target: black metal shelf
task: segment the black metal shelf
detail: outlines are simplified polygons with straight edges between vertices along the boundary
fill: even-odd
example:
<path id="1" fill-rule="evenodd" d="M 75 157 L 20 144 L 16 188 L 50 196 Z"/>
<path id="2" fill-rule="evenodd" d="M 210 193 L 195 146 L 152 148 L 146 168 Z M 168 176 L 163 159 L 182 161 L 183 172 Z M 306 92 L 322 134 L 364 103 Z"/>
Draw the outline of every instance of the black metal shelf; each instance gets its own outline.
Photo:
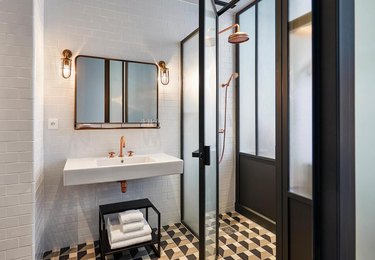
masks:
<path id="1" fill-rule="evenodd" d="M 102 205 L 99 206 L 99 238 L 101 254 L 101 259 L 105 260 L 105 256 L 113 254 L 118 253 L 132 249 L 141 247 L 150 246 L 154 251 L 157 256 L 160 257 L 161 223 L 160 217 L 160 213 L 152 203 L 147 199 L 140 199 L 142 200 L 137 200 L 117 203 Z M 148 223 L 148 211 L 151 207 L 157 215 L 158 219 L 158 228 L 152 228 L 151 239 L 150 241 L 144 242 L 129 246 L 116 249 L 111 249 L 105 223 L 104 215 L 117 213 L 129 210 L 140 209 L 145 209 L 146 213 L 146 220 Z"/>

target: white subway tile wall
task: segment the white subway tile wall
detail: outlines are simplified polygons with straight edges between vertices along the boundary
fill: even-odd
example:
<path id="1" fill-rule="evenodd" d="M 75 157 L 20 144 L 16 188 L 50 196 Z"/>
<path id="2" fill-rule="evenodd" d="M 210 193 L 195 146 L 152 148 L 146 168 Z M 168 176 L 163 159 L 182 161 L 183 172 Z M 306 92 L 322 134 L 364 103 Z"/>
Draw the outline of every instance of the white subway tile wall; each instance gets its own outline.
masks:
<path id="1" fill-rule="evenodd" d="M 180 156 L 180 40 L 198 27 L 198 6 L 180 0 L 134 0 L 130 1 L 112 0 L 105 1 L 67 0 L 2 0 L 0 4 L 0 193 L 0 259 L 22 259 L 39 258 L 42 251 L 98 239 L 98 205 L 118 201 L 149 197 L 162 212 L 164 225 L 180 221 L 180 177 L 176 175 L 128 182 L 128 193 L 122 194 L 118 183 L 64 187 L 62 183 L 62 172 L 66 158 L 74 157 L 106 155 L 108 151 L 117 151 L 121 134 L 127 136 L 127 147 L 140 154 L 162 151 L 175 156 Z M 170 69 L 170 85 L 160 87 L 159 106 L 160 130 L 74 130 L 74 76 L 67 80 L 63 79 L 60 74 L 61 51 L 66 48 L 71 49 L 75 56 L 80 54 L 154 62 L 165 59 Z M 229 89 L 227 143 L 224 160 L 220 167 L 220 212 L 234 210 L 234 129 L 233 110 L 235 87 Z M 220 40 L 220 81 L 226 81 L 233 70 L 233 46 L 228 44 L 224 35 Z M 59 118 L 59 129 L 52 131 L 47 129 L 47 118 Z M 220 28 L 233 23 L 233 14 L 226 14 L 220 18 Z"/>
<path id="2" fill-rule="evenodd" d="M 34 145 L 33 124 L 33 88 L 34 84 L 33 79 L 33 0 L 2 0 L 0 4 L 0 259 L 32 259 L 34 252 L 34 239 L 33 235 L 34 225 L 35 188 L 33 172 L 35 168 L 41 169 L 41 165 L 34 161 L 33 154 Z"/>
<path id="3" fill-rule="evenodd" d="M 235 197 L 235 151 L 236 153 L 235 144 L 235 101 L 236 85 L 234 79 L 228 89 L 227 117 L 226 144 L 223 160 L 219 168 L 219 207 L 220 213 L 230 212 L 234 211 Z M 219 86 L 223 83 L 227 82 L 232 73 L 235 72 L 235 48 L 233 44 L 228 43 L 228 37 L 231 32 L 227 32 L 219 35 Z M 219 17 L 219 26 L 221 30 L 228 27 L 235 23 L 234 12 L 228 11 L 223 15 Z M 224 122 L 224 113 L 225 89 L 219 87 L 219 128 L 223 128 Z M 223 135 L 219 134 L 219 142 L 220 152 L 222 148 Z"/>
<path id="4" fill-rule="evenodd" d="M 129 181 L 127 193 L 121 194 L 120 183 L 112 183 L 64 187 L 61 179 L 66 158 L 93 156 L 106 156 L 109 151 L 118 152 L 120 135 L 124 135 L 127 140 L 127 147 L 139 154 L 158 152 L 163 152 L 180 157 L 180 40 L 198 27 L 198 6 L 181 1 L 171 0 L 163 0 L 149 1 L 145 0 L 129 1 L 116 0 L 104 1 L 50 0 L 45 2 L 45 66 L 44 123 L 45 225 L 45 250 L 98 239 L 98 205 L 114 202 L 148 197 L 161 211 L 163 224 L 180 222 L 180 179 L 179 175 Z M 66 48 L 71 50 L 74 56 L 81 54 L 149 62 L 165 60 L 170 70 L 170 83 L 166 86 L 160 85 L 159 101 L 159 115 L 161 130 L 74 130 L 74 75 L 68 80 L 61 78 L 60 64 L 61 52 Z M 59 118 L 59 129 L 51 131 L 47 129 L 47 118 Z"/>
<path id="5" fill-rule="evenodd" d="M 33 128 L 33 136 L 34 140 L 33 149 L 34 167 L 33 167 L 35 187 L 35 222 L 34 237 L 35 259 L 40 259 L 44 251 L 44 239 L 43 235 L 45 226 L 44 203 L 44 149 L 43 141 L 44 121 L 44 0 L 34 0 L 34 43 L 33 74 L 34 79 L 33 94 L 33 119 L 34 123 Z"/>

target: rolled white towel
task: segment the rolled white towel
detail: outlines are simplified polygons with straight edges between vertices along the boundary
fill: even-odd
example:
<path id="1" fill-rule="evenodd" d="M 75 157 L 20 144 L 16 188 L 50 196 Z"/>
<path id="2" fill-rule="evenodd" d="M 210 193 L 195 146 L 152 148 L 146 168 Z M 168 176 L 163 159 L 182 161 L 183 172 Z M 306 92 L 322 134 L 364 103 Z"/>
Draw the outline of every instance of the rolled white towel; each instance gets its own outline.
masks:
<path id="1" fill-rule="evenodd" d="M 138 244 L 144 242 L 151 241 L 152 237 L 151 234 L 131 239 L 114 243 L 113 244 L 110 240 L 109 242 L 111 247 L 111 249 L 116 249 L 133 245 Z"/>
<path id="2" fill-rule="evenodd" d="M 143 218 L 141 221 L 125 224 L 121 224 L 121 230 L 123 233 L 127 233 L 140 230 L 144 228 L 145 225 L 144 220 Z"/>
<path id="3" fill-rule="evenodd" d="M 118 213 L 118 218 L 120 223 L 125 224 L 136 222 L 143 220 L 143 213 L 138 210 L 129 210 L 124 212 Z"/>
<path id="4" fill-rule="evenodd" d="M 143 219 L 144 223 L 144 227 L 141 229 L 137 231 L 129 232 L 126 233 L 122 232 L 121 227 L 122 226 L 119 221 L 118 218 L 112 217 L 108 217 L 107 222 L 107 228 L 108 232 L 109 240 L 113 243 L 124 241 L 148 235 L 152 232 L 151 228 L 147 222 L 147 221 Z"/>

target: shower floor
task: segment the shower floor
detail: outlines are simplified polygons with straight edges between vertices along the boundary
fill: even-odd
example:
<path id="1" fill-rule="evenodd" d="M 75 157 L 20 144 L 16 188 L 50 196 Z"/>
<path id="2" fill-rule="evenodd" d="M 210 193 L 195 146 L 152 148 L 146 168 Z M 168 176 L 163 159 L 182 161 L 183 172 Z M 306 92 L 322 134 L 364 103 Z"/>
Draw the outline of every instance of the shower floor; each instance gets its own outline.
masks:
<path id="1" fill-rule="evenodd" d="M 266 259 L 276 259 L 276 235 L 236 212 L 228 212 L 230 213 L 220 214 L 219 245 L 219 259 L 247 259 L 251 260 Z M 180 222 L 172 225 L 163 226 L 162 231 L 162 243 L 161 241 L 162 253 L 160 259 L 197 259 L 198 255 L 198 241 Z M 99 243 L 96 241 L 46 252 L 44 252 L 43 260 L 74 260 L 100 259 Z M 129 259 L 158 259 L 150 248 L 141 248 L 128 251 L 119 256 L 111 256 L 107 258 L 108 260 L 121 258 L 122 260 Z"/>

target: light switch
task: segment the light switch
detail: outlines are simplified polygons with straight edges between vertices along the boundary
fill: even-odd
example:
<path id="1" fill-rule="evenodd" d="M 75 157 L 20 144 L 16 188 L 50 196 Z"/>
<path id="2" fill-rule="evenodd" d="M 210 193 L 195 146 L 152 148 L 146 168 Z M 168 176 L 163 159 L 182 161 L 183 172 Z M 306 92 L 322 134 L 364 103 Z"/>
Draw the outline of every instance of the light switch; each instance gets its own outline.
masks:
<path id="1" fill-rule="evenodd" d="M 58 119 L 48 119 L 48 129 L 49 129 L 53 130 L 58 129 Z"/>

